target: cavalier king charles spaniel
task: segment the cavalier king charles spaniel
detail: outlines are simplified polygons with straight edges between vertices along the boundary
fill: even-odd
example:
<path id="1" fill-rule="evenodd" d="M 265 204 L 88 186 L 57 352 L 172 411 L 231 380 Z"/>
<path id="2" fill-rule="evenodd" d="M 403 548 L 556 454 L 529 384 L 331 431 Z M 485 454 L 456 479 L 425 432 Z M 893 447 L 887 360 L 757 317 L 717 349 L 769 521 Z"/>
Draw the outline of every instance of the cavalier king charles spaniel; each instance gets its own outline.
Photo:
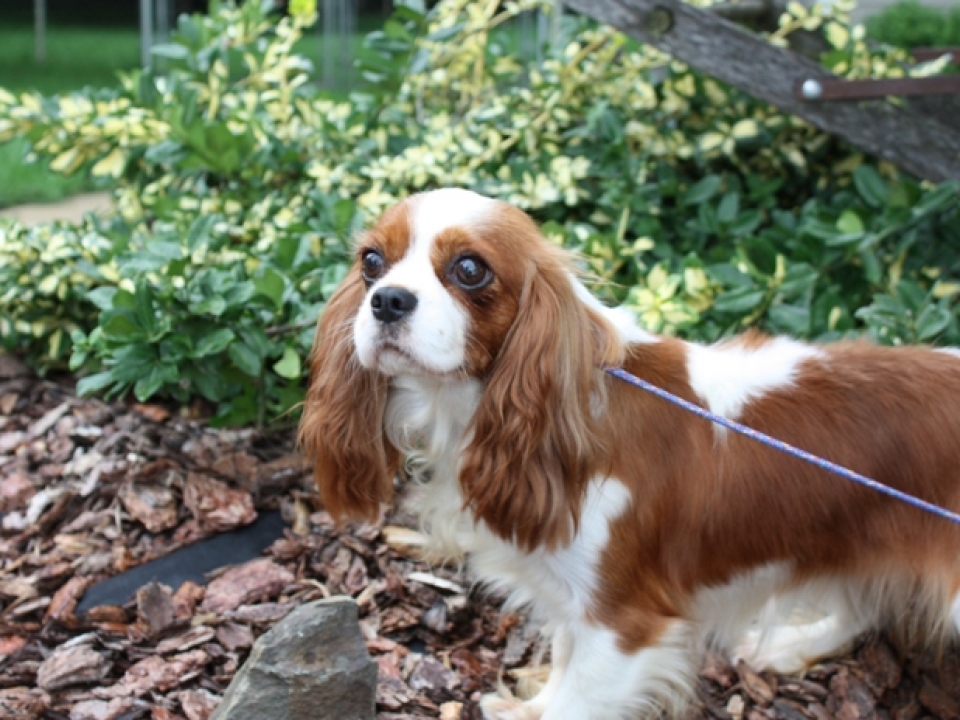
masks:
<path id="1" fill-rule="evenodd" d="M 869 628 L 891 629 L 912 640 L 936 642 L 955 633 L 960 617 L 960 528 L 722 428 L 606 375 L 602 368 L 616 365 L 682 398 L 933 503 L 960 511 L 960 361 L 954 351 L 919 347 L 881 348 L 862 341 L 815 345 L 752 333 L 707 346 L 651 335 L 624 310 L 605 308 L 579 282 L 567 254 L 546 240 L 523 211 L 465 190 L 445 189 L 414 195 L 388 210 L 360 240 L 354 266 L 327 305 L 319 325 L 299 440 L 314 469 L 323 504 L 335 518 L 376 518 L 381 503 L 389 501 L 400 462 L 423 486 L 417 507 L 435 550 L 449 557 L 465 557 L 475 578 L 535 613 L 552 631 L 552 670 L 541 692 L 528 701 L 492 693 L 480 703 L 486 719 L 601 720 L 677 712 L 692 691 L 704 647 L 715 647 L 760 668 L 794 673 L 843 648 Z"/>

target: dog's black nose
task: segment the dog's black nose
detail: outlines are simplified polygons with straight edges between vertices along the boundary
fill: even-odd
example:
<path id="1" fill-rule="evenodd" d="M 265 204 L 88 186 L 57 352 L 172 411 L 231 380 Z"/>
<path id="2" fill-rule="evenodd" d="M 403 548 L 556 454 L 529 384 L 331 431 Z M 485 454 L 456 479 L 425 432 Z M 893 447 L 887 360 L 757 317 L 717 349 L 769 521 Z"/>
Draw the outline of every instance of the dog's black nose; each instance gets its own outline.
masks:
<path id="1" fill-rule="evenodd" d="M 370 300 L 373 315 L 379 321 L 385 323 L 391 323 L 401 319 L 410 313 L 416 308 L 418 301 L 416 296 L 406 289 L 395 287 L 382 287 L 373 294 Z"/>

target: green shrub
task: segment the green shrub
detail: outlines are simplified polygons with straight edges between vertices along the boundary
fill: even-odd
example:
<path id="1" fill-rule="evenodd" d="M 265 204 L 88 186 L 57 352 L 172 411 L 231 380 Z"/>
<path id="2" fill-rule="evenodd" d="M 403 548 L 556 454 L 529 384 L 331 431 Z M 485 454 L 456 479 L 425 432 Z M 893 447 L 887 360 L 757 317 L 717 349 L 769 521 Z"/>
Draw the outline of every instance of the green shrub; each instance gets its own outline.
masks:
<path id="1" fill-rule="evenodd" d="M 944 9 L 924 6 L 915 0 L 903 0 L 888 7 L 878 14 L 867 19 L 866 26 L 868 35 L 872 38 L 891 45 L 904 48 L 956 46 L 960 44 L 960 8 Z"/>
<path id="2" fill-rule="evenodd" d="M 301 378 L 315 318 L 350 263 L 351 237 L 392 202 L 419 189 L 462 185 L 524 207 L 541 223 L 547 236 L 580 252 L 599 296 L 629 305 L 650 329 L 709 341 L 749 326 L 821 340 L 866 332 L 881 342 L 960 342 L 956 311 L 960 249 L 957 187 L 924 185 L 791 117 L 585 19 L 565 17 L 561 42 L 538 63 L 519 61 L 505 51 L 503 24 L 537 2 L 443 0 L 426 18 L 402 6 L 383 30 L 370 35 L 362 70 L 370 89 L 345 101 L 326 99 L 309 81 L 309 63 L 291 52 L 311 8 L 279 20 L 264 2 L 215 5 L 210 16 L 182 18 L 172 44 L 157 49 L 167 66 L 164 76 L 135 72 L 121 90 L 48 99 L 0 94 L 0 139 L 23 135 L 57 168 L 118 177 L 116 216 L 99 224 L 31 230 L 0 224 L 0 309 L 5 340 L 46 368 L 71 354 L 70 366 L 84 374 L 81 390 L 187 399 L 199 395 L 217 404 L 219 423 L 263 422 L 285 412 L 302 397 Z M 868 50 L 862 31 L 793 4 L 771 41 L 781 44 L 792 30 L 823 28 L 834 48 L 824 60 L 836 72 L 852 77 L 902 74 L 903 51 Z M 73 254 L 62 258 L 42 251 L 50 236 Z M 23 292 L 33 281 L 52 275 L 44 294 Z"/>

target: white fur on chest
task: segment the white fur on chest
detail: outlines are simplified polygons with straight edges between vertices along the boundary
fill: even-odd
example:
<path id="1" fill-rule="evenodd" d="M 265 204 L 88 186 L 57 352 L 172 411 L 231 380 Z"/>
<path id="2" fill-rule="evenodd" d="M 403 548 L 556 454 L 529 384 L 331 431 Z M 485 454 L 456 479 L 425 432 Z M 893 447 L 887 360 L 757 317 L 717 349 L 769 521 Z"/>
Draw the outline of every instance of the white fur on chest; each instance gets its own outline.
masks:
<path id="1" fill-rule="evenodd" d="M 591 482 L 586 493 L 577 532 L 567 547 L 551 550 L 541 549 L 525 552 L 493 535 L 481 525 L 468 541 L 472 544 L 466 548 L 470 568 L 478 579 L 507 596 L 508 607 L 528 606 L 545 621 L 560 624 L 583 619 L 594 603 L 596 594 L 600 587 L 599 568 L 602 554 L 608 543 L 610 524 L 626 510 L 631 500 L 628 489 L 616 479 L 599 479 Z"/>
<path id="2" fill-rule="evenodd" d="M 459 458 L 467 440 L 468 427 L 482 391 L 480 383 L 471 379 L 455 382 L 416 377 L 395 377 L 385 415 L 387 436 L 407 458 L 407 470 L 414 480 L 422 483 L 416 505 L 425 531 L 431 538 L 430 552 L 446 558 L 466 558 L 472 574 L 479 582 L 506 596 L 508 607 L 527 605 L 545 621 L 564 623 L 584 617 L 593 602 L 599 584 L 598 567 L 609 538 L 609 524 L 624 512 L 630 503 L 630 492 L 616 479 L 596 479 L 588 486 L 576 535 L 566 547 L 552 550 L 538 549 L 527 553 L 492 533 L 486 525 L 462 510 L 462 498 L 459 488 Z"/>

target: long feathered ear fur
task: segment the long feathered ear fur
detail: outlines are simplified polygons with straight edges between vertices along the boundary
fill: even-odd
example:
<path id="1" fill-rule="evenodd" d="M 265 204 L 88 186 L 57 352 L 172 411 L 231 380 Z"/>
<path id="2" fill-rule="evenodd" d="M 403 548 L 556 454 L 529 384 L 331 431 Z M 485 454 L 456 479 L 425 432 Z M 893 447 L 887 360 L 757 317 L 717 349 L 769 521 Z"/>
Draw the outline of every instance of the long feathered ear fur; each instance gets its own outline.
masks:
<path id="1" fill-rule="evenodd" d="M 592 406 L 601 396 L 600 365 L 619 361 L 621 345 L 613 329 L 577 297 L 561 253 L 552 251 L 527 271 L 518 314 L 486 380 L 485 389 L 473 420 L 472 439 L 463 456 L 460 479 L 465 504 L 497 534 L 527 550 L 540 546 L 555 547 L 566 543 L 575 529 L 585 488 L 602 448 Z"/>
<path id="2" fill-rule="evenodd" d="M 325 507 L 335 519 L 377 519 L 380 501 L 389 501 L 392 495 L 393 479 L 399 460 L 398 451 L 386 440 L 383 429 L 383 418 L 387 397 L 388 379 L 362 367 L 356 355 L 352 335 L 353 323 L 365 294 L 365 288 L 358 269 L 354 268 L 327 304 L 319 325 L 311 356 L 310 381 L 298 434 L 298 441 L 303 453 L 314 462 L 314 478 Z"/>

